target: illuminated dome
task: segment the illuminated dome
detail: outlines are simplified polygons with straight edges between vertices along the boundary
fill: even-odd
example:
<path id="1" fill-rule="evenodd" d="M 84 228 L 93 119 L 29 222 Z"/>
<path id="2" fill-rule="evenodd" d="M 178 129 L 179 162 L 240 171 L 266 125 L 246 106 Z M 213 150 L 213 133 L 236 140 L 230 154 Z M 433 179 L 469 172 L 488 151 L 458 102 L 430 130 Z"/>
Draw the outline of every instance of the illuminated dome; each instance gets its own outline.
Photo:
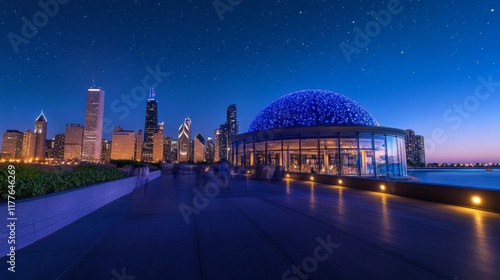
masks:
<path id="1" fill-rule="evenodd" d="M 361 105 L 349 97 L 334 92 L 323 90 L 303 90 L 288 94 L 276 100 L 262 110 L 249 126 L 249 132 L 264 130 L 270 130 L 284 128 L 322 126 L 380 126 L 376 119 Z"/>

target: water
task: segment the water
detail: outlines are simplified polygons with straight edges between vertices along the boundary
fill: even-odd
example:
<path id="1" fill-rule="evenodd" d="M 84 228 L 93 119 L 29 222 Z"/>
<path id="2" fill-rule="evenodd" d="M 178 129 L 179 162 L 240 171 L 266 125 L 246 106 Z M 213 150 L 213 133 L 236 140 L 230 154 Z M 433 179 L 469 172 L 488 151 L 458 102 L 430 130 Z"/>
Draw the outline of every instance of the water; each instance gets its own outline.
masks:
<path id="1" fill-rule="evenodd" d="M 450 185 L 479 188 L 492 189 L 500 190 L 500 169 L 493 169 L 493 171 L 485 171 L 485 169 L 425 169 L 423 170 L 409 170 L 408 175 L 416 177 L 420 179 L 420 182 Z"/>

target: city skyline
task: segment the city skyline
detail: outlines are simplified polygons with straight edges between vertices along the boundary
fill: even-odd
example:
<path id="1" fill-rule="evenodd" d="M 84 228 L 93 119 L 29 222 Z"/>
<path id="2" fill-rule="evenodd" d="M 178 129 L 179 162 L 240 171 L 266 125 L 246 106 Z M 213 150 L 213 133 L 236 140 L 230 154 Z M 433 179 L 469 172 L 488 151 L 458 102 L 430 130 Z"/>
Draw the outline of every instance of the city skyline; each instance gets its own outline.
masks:
<path id="1" fill-rule="evenodd" d="M 49 119 L 47 139 L 63 132 L 67 123 L 83 123 L 85 89 L 95 84 L 106 90 L 104 138 L 110 140 L 113 127 L 118 126 L 137 131 L 144 128 L 144 107 L 150 87 L 156 87 L 160 121 L 165 121 L 165 136 L 176 137 L 178 124 L 188 115 L 192 120 L 192 131 L 208 137 L 224 121 L 226 106 L 237 103 L 240 133 L 246 132 L 248 126 L 261 109 L 280 96 L 298 90 L 319 88 L 342 93 L 363 104 L 383 126 L 415 130 L 425 137 L 427 162 L 498 162 L 500 158 L 497 140 L 500 134 L 499 114 L 497 109 L 500 75 L 499 70 L 498 3 L 489 1 L 470 3 L 435 3 L 431 1 L 401 1 L 389 10 L 390 1 L 375 3 L 364 1 L 312 1 L 305 3 L 288 3 L 277 1 L 262 3 L 243 2 L 224 14 L 222 20 L 210 2 L 176 1 L 169 3 L 133 3 L 116 7 L 96 1 L 60 4 L 57 13 L 25 43 L 20 43 L 15 51 L 7 35 L 11 33 L 22 36 L 23 16 L 31 21 L 35 12 L 44 10 L 36 3 L 21 2 L 9 3 L 1 22 L 5 37 L 0 43 L 0 58 L 7 63 L 0 71 L 0 99 L 2 103 L 1 117 L 10 121 L 0 123 L 0 132 L 14 129 L 24 132 L 31 128 L 34 120 L 42 108 Z M 366 31 L 378 19 L 381 28 Z M 358 35 L 367 32 L 369 37 Z"/>

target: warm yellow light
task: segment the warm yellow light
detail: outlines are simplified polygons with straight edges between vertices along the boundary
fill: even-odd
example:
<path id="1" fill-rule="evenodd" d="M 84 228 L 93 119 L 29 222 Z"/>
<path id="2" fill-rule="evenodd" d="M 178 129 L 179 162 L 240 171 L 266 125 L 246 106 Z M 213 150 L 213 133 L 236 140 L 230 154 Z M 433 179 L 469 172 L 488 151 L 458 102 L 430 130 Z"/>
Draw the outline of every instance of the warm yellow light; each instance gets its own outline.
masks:
<path id="1" fill-rule="evenodd" d="M 338 180 L 338 183 L 341 184 L 344 182 L 342 180 Z"/>
<path id="2" fill-rule="evenodd" d="M 286 174 L 286 177 L 289 178 L 291 176 L 288 174 Z"/>
<path id="3" fill-rule="evenodd" d="M 312 176 L 309 178 L 312 180 L 314 180 L 314 177 Z"/>
<path id="4" fill-rule="evenodd" d="M 475 204 L 480 204 L 481 202 L 481 198 L 477 196 L 473 196 L 475 197 L 472 197 L 472 202 Z"/>
<path id="5" fill-rule="evenodd" d="M 381 190 L 385 190 L 386 189 L 385 185 L 381 185 L 380 188 Z"/>

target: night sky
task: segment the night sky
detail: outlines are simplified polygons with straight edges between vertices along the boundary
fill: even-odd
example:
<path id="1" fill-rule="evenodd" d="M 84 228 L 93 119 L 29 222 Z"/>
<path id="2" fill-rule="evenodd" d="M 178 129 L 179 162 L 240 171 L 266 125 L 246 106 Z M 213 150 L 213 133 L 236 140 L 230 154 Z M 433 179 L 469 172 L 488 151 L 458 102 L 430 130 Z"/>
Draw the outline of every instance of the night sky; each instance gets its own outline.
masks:
<path id="1" fill-rule="evenodd" d="M 0 133 L 10 128 L 25 131 L 33 128 L 35 119 L 43 109 L 48 121 L 48 137 L 64 132 L 66 123 L 84 123 L 86 90 L 94 83 L 105 90 L 105 116 L 108 128 L 118 125 L 131 130 L 143 129 L 146 99 L 140 96 L 144 77 L 152 72 L 159 71 L 149 84 L 156 83 L 156 97 L 159 103 L 159 120 L 165 122 L 166 136 L 176 137 L 178 128 L 187 115 L 192 119 L 192 137 L 200 131 L 205 137 L 213 137 L 213 130 L 225 121 L 226 107 L 233 103 L 237 103 L 240 132 L 245 132 L 253 118 L 268 104 L 286 93 L 313 88 L 335 91 L 353 98 L 369 110 L 381 125 L 403 129 L 410 128 L 427 137 L 427 162 L 500 162 L 500 72 L 500 8 L 497 1 L 418 1 L 402 0 L 399 6 L 392 1 L 281 1 L 219 0 L 219 14 L 211 0 L 133 1 L 60 0 L 58 11 L 52 12 L 44 24 L 43 10 L 35 0 L 1 1 L 0 84 Z M 23 17 L 33 23 L 33 15 L 41 26 L 36 34 L 26 27 L 23 35 Z M 382 15 L 378 31 L 371 10 L 384 15 L 390 14 L 390 22 Z M 122 97 L 134 93 L 138 102 L 131 98 L 126 104 Z M 367 27 L 371 35 L 355 36 Z M 340 45 L 347 46 L 352 53 L 344 55 Z M 110 129 L 103 136 L 110 140 Z M 393 14 L 387 11 L 390 2 Z"/>

